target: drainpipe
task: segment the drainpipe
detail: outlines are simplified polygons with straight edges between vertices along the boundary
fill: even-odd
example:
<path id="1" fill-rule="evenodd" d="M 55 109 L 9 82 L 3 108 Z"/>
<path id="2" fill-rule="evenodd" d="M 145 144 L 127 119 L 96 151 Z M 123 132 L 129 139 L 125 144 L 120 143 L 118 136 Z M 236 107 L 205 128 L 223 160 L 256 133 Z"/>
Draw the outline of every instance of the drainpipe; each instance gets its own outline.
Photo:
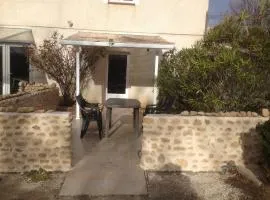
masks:
<path id="1" fill-rule="evenodd" d="M 80 93 L 80 48 L 78 48 L 76 52 L 76 95 L 77 97 Z M 76 119 L 80 119 L 80 109 L 78 104 L 76 101 Z"/>
<path id="2" fill-rule="evenodd" d="M 155 61 L 154 76 L 154 77 L 155 82 L 158 76 L 159 61 L 159 57 L 158 53 L 156 53 L 155 57 Z M 156 85 L 156 81 L 154 84 L 155 84 L 154 87 L 154 96 L 153 103 L 156 104 L 157 104 L 158 89 Z"/>

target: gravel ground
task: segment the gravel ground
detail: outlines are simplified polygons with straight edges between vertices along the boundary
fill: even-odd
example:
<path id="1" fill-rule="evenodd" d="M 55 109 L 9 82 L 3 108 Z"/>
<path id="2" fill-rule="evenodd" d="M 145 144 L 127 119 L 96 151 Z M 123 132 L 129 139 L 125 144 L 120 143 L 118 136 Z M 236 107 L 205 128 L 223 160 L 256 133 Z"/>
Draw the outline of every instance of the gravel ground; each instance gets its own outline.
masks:
<path id="1" fill-rule="evenodd" d="M 217 173 L 174 173 L 176 174 L 168 173 L 151 173 L 148 175 L 149 179 L 149 189 L 150 199 L 157 200 L 169 199 L 174 200 L 178 199 L 185 200 L 258 200 L 263 199 L 260 195 L 261 193 L 259 189 L 255 187 L 250 183 L 238 175 L 238 177 L 235 175 L 221 175 Z"/>
<path id="2" fill-rule="evenodd" d="M 147 175 L 148 188 L 149 196 L 118 196 L 96 197 L 83 196 L 71 197 L 59 197 L 58 194 L 65 177 L 65 173 L 53 173 L 50 180 L 37 183 L 29 182 L 22 174 L 0 174 L 0 200 L 261 200 L 265 199 L 261 196 L 262 192 L 242 177 L 238 175 L 233 175 L 229 174 L 221 175 L 217 173 L 159 173 L 149 172 Z"/>

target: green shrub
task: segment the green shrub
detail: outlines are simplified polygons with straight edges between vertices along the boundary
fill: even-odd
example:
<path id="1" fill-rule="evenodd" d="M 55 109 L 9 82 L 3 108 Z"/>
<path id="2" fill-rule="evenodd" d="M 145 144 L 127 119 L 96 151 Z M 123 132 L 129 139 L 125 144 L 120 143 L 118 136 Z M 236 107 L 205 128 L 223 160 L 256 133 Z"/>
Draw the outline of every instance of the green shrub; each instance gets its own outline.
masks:
<path id="1" fill-rule="evenodd" d="M 210 112 L 227 111 L 258 111 L 263 107 L 269 107 L 270 101 L 270 81 L 269 77 L 270 71 L 270 37 L 268 31 L 260 27 L 253 27 L 243 26 L 245 18 L 241 16 L 229 17 L 221 24 L 209 31 L 202 40 L 191 48 L 179 51 L 172 50 L 164 54 L 163 60 L 161 62 L 157 83 L 159 90 L 159 96 L 176 96 L 177 100 L 174 106 L 175 110 L 179 112 L 183 110 L 193 110 Z"/>

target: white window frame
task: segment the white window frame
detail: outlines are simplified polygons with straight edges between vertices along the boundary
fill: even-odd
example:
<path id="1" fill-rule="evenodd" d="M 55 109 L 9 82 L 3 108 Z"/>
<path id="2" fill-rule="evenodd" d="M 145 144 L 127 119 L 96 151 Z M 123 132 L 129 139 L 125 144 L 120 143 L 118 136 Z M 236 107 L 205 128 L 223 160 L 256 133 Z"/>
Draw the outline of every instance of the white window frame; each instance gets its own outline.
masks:
<path id="1" fill-rule="evenodd" d="M 2 90 L 2 95 L 5 95 L 10 94 L 10 67 L 9 69 L 10 63 L 10 50 L 9 46 L 5 44 L 1 44 L 2 50 L 2 82 L 2 86 L 1 84 Z"/>
<path id="2" fill-rule="evenodd" d="M 139 4 L 139 0 L 104 0 L 109 4 L 121 4 L 134 5 L 138 5 Z"/>
<path id="3" fill-rule="evenodd" d="M 2 80 L 2 85 L 0 85 L 2 88 L 2 94 L 0 94 L 0 95 L 4 95 L 6 93 L 5 78 L 5 73 L 6 67 L 5 69 L 6 63 L 6 57 L 5 50 L 6 48 L 4 44 L 0 44 L 0 48 L 2 49 L 2 56 L 1 54 L 2 58 L 2 64 L 1 62 L 2 66 L 2 78 L 1 76 Z"/>

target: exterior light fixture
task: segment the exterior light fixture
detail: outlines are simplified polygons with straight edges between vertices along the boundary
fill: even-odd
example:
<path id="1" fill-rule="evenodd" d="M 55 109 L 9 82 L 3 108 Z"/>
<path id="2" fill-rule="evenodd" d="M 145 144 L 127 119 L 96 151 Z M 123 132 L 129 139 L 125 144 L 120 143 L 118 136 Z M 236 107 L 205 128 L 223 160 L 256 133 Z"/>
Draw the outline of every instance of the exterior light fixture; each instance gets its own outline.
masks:
<path id="1" fill-rule="evenodd" d="M 114 43 L 113 39 L 109 39 L 109 45 L 111 48 L 114 44 Z"/>

